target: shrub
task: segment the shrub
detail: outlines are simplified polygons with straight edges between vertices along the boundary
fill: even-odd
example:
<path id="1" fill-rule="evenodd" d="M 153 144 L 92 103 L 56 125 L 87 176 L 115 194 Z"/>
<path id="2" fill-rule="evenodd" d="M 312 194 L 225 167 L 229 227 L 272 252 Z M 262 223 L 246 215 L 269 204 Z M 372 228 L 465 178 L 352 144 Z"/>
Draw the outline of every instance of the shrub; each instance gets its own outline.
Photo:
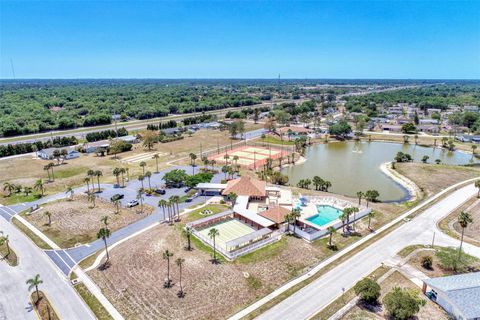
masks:
<path id="1" fill-rule="evenodd" d="M 400 288 L 395 286 L 389 293 L 387 293 L 383 300 L 383 302 L 388 313 L 392 318 L 402 320 L 407 319 L 412 317 L 419 311 L 421 306 L 425 305 L 425 300 L 418 297 L 418 293 L 414 291 Z"/>
<path id="2" fill-rule="evenodd" d="M 459 259 L 459 248 L 445 247 L 447 248 L 439 248 L 436 253 L 436 256 L 439 260 L 441 267 L 447 270 L 452 270 L 456 272 L 460 272 L 468 268 L 477 261 L 477 259 L 463 252 L 461 254 Z"/>
<path id="3" fill-rule="evenodd" d="M 380 291 L 381 289 L 379 285 L 373 280 L 369 278 L 364 278 L 355 284 L 354 289 L 355 293 L 361 298 L 361 300 L 369 304 L 373 304 L 377 302 L 377 300 L 380 296 Z"/>
<path id="4" fill-rule="evenodd" d="M 432 257 L 428 256 L 423 256 L 421 260 L 421 265 L 426 269 L 427 269 L 431 270 L 433 262 Z"/>

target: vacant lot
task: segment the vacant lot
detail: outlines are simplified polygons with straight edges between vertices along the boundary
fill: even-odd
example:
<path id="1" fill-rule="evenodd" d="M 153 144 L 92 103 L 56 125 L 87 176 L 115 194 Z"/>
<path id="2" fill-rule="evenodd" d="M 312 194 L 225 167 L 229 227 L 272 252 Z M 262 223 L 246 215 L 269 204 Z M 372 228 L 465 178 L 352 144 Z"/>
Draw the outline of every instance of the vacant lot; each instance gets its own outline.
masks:
<path id="1" fill-rule="evenodd" d="M 327 239 L 322 239 L 310 244 L 300 239 L 290 236 L 284 236 L 282 240 L 231 262 L 224 261 L 216 266 L 211 264 L 211 249 L 193 238 L 194 251 L 185 251 L 186 240 L 180 233 L 181 225 L 172 226 L 160 225 L 136 237 L 134 241 L 128 241 L 118 246 L 111 251 L 112 266 L 105 270 L 93 270 L 89 273 L 109 299 L 126 318 L 133 319 L 161 318 L 170 319 L 222 319 L 270 292 L 290 279 L 308 270 L 335 252 L 327 248 Z M 357 224 L 358 236 L 343 237 L 339 232 L 334 236 L 333 241 L 340 249 L 369 233 L 366 229 L 366 220 Z M 171 273 L 175 284 L 174 288 L 164 289 L 162 285 L 166 275 L 167 265 L 161 254 L 168 249 L 174 253 L 171 262 Z M 183 283 L 187 296 L 182 299 L 177 298 L 179 271 L 173 260 L 179 257 L 184 258 Z M 182 223 L 200 218 L 198 212 L 205 209 L 197 209 L 182 219 Z M 372 220 L 372 225 L 390 219 L 391 214 L 378 214 L 378 222 Z M 219 297 L 229 297 L 220 300 Z"/>
<path id="2" fill-rule="evenodd" d="M 379 301 L 381 302 L 384 296 L 392 289 L 396 287 L 408 288 L 417 291 L 420 296 L 422 296 L 420 289 L 414 284 L 397 271 L 395 271 L 380 284 L 382 293 Z M 365 319 L 388 319 L 386 312 L 383 308 L 383 305 L 378 306 L 377 310 L 373 311 L 359 305 L 357 305 L 348 312 L 343 318 L 344 320 Z M 420 310 L 417 315 L 417 319 L 428 320 L 432 320 L 449 319 L 446 313 L 437 305 L 431 301 L 423 297 L 427 302 Z"/>
<path id="3" fill-rule="evenodd" d="M 446 188 L 456 183 L 472 178 L 479 177 L 480 175 L 480 168 L 474 167 L 453 166 L 417 163 L 395 163 L 396 171 L 405 176 L 417 184 L 417 186 L 427 194 L 427 196 L 437 193 Z"/>
<path id="4" fill-rule="evenodd" d="M 123 207 L 118 214 L 116 214 L 114 205 L 97 198 L 95 208 L 91 208 L 92 204 L 87 201 L 86 195 L 76 195 L 73 201 L 65 199 L 54 202 L 44 205 L 42 209 L 30 215 L 23 215 L 27 220 L 38 228 L 59 246 L 63 248 L 71 247 L 76 245 L 90 242 L 96 239 L 96 235 L 99 229 L 103 226 L 103 222 L 100 221 L 102 217 L 107 216 L 109 227 L 112 232 L 133 222 L 144 217 L 147 214 L 153 212 L 153 208 L 146 206 L 144 208 L 144 213 L 139 213 L 139 207 L 127 209 Z M 51 225 L 48 225 L 48 218 L 45 214 L 47 211 L 51 213 Z"/>

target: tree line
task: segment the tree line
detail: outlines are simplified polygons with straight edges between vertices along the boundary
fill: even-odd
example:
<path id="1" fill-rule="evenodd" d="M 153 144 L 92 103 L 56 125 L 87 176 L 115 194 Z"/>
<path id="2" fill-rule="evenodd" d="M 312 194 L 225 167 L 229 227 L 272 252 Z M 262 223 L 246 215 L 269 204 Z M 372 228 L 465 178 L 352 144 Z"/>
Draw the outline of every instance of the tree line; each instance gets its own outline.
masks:
<path id="1" fill-rule="evenodd" d="M 74 136 L 68 137 L 57 137 L 44 141 L 29 142 L 3 145 L 0 145 L 0 158 L 15 155 L 25 154 L 27 153 L 36 152 L 40 150 L 53 147 L 57 148 L 70 146 L 75 145 L 79 142 L 77 140 Z"/>
<path id="2" fill-rule="evenodd" d="M 106 130 L 88 133 L 87 133 L 85 138 L 88 142 L 92 142 L 109 139 L 128 135 L 128 130 L 123 127 L 119 129 L 115 131 L 116 130 Z"/>

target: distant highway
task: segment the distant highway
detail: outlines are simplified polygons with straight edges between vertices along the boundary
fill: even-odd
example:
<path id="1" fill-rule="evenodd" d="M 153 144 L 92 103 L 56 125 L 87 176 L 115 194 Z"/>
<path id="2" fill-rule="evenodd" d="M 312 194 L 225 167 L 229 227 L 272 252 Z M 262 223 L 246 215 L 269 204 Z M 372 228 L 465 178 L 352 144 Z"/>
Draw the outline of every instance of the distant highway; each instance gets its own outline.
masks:
<path id="1" fill-rule="evenodd" d="M 136 120 L 92 127 L 82 127 L 74 129 L 53 131 L 41 133 L 4 138 L 0 138 L 0 145 L 23 142 L 45 141 L 54 137 L 71 136 L 83 139 L 87 133 L 96 132 L 109 129 L 124 127 L 129 130 L 135 130 L 144 129 L 149 124 L 156 124 L 160 121 L 177 120 L 181 120 L 185 118 L 203 114 L 213 114 L 219 116 L 224 116 L 227 112 L 242 109 L 233 107 L 224 109 L 201 112 L 197 112 L 184 114 L 177 114 L 168 116 L 142 120 Z M 400 90 L 410 88 L 420 87 L 422 85 L 413 85 L 409 86 L 393 87 L 382 89 L 367 90 L 356 92 L 342 94 L 336 96 L 340 98 L 351 96 L 356 96 L 382 92 Z M 271 106 L 278 103 L 298 102 L 302 102 L 309 99 L 299 99 L 295 100 L 291 99 L 279 99 L 274 101 L 265 102 L 256 105 L 241 107 L 244 108 L 253 108 L 265 106 Z"/>

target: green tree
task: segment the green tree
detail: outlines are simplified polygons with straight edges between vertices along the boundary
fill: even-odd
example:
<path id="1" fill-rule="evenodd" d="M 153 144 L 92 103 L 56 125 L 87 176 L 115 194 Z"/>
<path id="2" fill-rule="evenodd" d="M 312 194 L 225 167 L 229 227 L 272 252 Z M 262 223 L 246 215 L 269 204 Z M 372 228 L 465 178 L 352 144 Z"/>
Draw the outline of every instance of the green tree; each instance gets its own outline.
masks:
<path id="1" fill-rule="evenodd" d="M 365 194 L 365 198 L 367 201 L 367 209 L 369 205 L 369 202 L 374 202 L 378 201 L 378 197 L 380 196 L 379 192 L 376 190 L 368 190 Z"/>
<path id="2" fill-rule="evenodd" d="M 386 294 L 383 300 L 383 303 L 389 315 L 395 319 L 404 320 L 408 319 L 412 317 L 419 312 L 421 306 L 425 305 L 425 300 L 421 299 L 416 292 L 412 290 L 404 289 L 398 287 L 394 287 L 390 292 Z"/>
<path id="3" fill-rule="evenodd" d="M 142 169 L 142 175 L 145 175 L 145 168 L 147 164 L 145 161 L 141 161 L 139 165 Z"/>
<path id="4" fill-rule="evenodd" d="M 191 238 L 193 231 L 191 227 L 186 226 L 182 231 L 182 234 L 186 237 L 187 241 L 187 245 L 186 249 L 189 251 L 191 251 Z"/>
<path id="5" fill-rule="evenodd" d="M 375 304 L 380 296 L 381 292 L 381 287 L 378 283 L 371 279 L 367 277 L 357 282 L 354 287 L 355 294 L 360 297 L 361 300 L 368 304 Z"/>
<path id="6" fill-rule="evenodd" d="M 301 214 L 301 210 L 298 208 L 293 208 L 290 214 L 290 216 L 294 226 L 294 228 L 293 232 L 295 233 L 296 229 L 297 219 L 300 218 Z"/>
<path id="7" fill-rule="evenodd" d="M 359 207 L 361 205 L 361 201 L 364 196 L 364 193 L 361 191 L 360 191 L 356 193 L 356 195 L 358 199 L 358 203 Z"/>
<path id="8" fill-rule="evenodd" d="M 9 237 L 8 235 L 5 235 L 3 231 L 0 231 L 0 246 L 6 245 L 7 253 L 5 257 L 8 257 L 10 254 Z"/>
<path id="9" fill-rule="evenodd" d="M 8 192 L 8 196 L 12 196 L 11 195 L 15 189 L 15 185 L 12 183 L 8 182 L 4 182 L 3 185 L 3 190 Z"/>
<path id="10" fill-rule="evenodd" d="M 65 190 L 65 194 L 69 194 L 69 200 L 72 201 L 73 199 L 74 193 L 74 189 L 70 186 Z"/>
<path id="11" fill-rule="evenodd" d="M 101 192 L 100 181 L 100 177 L 103 176 L 103 175 L 102 171 L 98 170 L 97 169 L 94 173 L 95 177 L 96 175 L 98 187 L 98 192 Z"/>
<path id="12" fill-rule="evenodd" d="M 473 222 L 472 216 L 468 212 L 464 211 L 463 211 L 459 214 L 458 218 L 458 222 L 462 229 L 461 236 L 461 240 L 459 248 L 459 255 L 458 259 L 460 260 L 461 257 L 462 247 L 464 239 L 464 232 L 468 225 Z"/>
<path id="13" fill-rule="evenodd" d="M 38 181 L 37 179 L 34 185 L 34 189 L 37 191 L 40 191 L 42 198 L 44 195 L 45 188 L 44 183 L 42 179 L 38 179 Z"/>
<path id="14" fill-rule="evenodd" d="M 152 189 L 151 186 L 151 179 L 152 173 L 150 171 L 146 171 L 144 176 L 147 178 L 150 191 Z"/>
<path id="15" fill-rule="evenodd" d="M 333 246 L 332 239 L 334 234 L 337 232 L 336 228 L 332 226 L 331 226 L 327 228 L 327 233 L 329 236 L 329 241 L 328 245 L 331 249 Z"/>
<path id="16" fill-rule="evenodd" d="M 155 159 L 156 165 L 156 172 L 154 173 L 158 173 L 159 172 L 159 168 L 158 161 L 160 157 L 158 153 L 157 153 L 153 155 L 152 159 Z"/>
<path id="17" fill-rule="evenodd" d="M 371 230 L 371 220 L 375 215 L 375 213 L 372 209 L 368 214 L 368 229 Z"/>
<path id="18" fill-rule="evenodd" d="M 49 211 L 45 211 L 44 214 L 47 218 L 48 220 L 48 224 L 50 227 L 51 223 L 51 212 Z"/>
<path id="19" fill-rule="evenodd" d="M 408 134 L 412 133 L 416 133 L 417 130 L 414 124 L 412 123 L 407 123 L 403 124 L 401 129 L 403 133 Z"/>

